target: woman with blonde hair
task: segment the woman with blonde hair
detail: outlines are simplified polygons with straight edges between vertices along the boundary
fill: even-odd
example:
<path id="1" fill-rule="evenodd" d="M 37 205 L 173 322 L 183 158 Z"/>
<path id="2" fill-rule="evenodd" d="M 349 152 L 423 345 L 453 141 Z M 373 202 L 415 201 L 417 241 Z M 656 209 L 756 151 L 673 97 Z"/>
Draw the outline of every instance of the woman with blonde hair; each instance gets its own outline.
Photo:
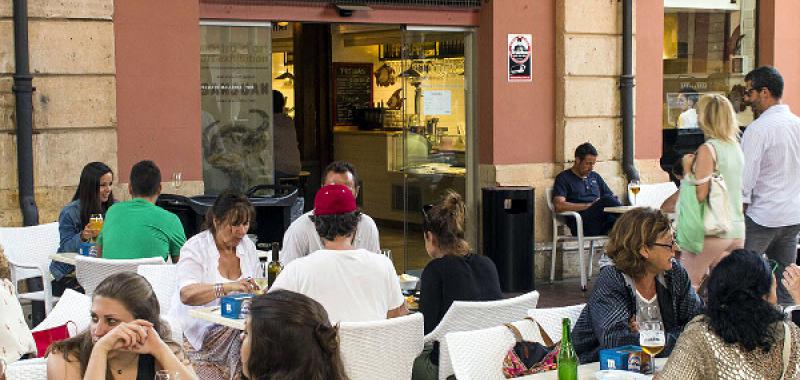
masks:
<path id="1" fill-rule="evenodd" d="M 609 235 L 606 251 L 613 264 L 602 268 L 591 294 L 573 330 L 573 343 L 581 363 L 599 361 L 599 350 L 626 345 L 639 345 L 638 323 L 645 321 L 662 322 L 666 340 L 661 356 L 668 356 L 683 328 L 691 319 L 702 312 L 703 304 L 690 284 L 687 273 L 679 263 L 673 259 L 678 247 L 673 238 L 670 220 L 662 211 L 647 208 L 636 208 L 624 214 L 616 222 Z"/>
<path id="2" fill-rule="evenodd" d="M 744 158 L 739 142 L 740 133 L 734 110 L 729 100 L 721 94 L 706 94 L 697 102 L 698 120 L 707 140 L 698 148 L 696 154 L 685 156 L 683 162 L 686 178 L 682 181 L 680 195 L 677 239 L 683 251 L 681 261 L 688 273 L 693 286 L 697 289 L 713 265 L 734 249 L 742 248 L 744 243 L 744 219 L 741 195 Z M 710 178 L 715 172 L 724 179 L 728 194 L 728 214 L 730 218 L 731 229 L 719 235 L 706 235 L 703 220 L 703 214 L 708 206 L 708 198 L 710 190 Z"/>

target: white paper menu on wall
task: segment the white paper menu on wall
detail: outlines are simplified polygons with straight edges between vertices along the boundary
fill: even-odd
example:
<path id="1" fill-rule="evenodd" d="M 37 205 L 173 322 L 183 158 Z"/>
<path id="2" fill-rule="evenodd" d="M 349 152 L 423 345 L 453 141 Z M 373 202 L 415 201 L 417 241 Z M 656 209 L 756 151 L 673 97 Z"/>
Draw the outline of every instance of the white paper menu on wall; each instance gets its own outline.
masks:
<path id="1" fill-rule="evenodd" d="M 426 115 L 451 115 L 452 108 L 451 105 L 451 90 L 431 90 L 424 92 L 424 100 L 423 113 Z"/>

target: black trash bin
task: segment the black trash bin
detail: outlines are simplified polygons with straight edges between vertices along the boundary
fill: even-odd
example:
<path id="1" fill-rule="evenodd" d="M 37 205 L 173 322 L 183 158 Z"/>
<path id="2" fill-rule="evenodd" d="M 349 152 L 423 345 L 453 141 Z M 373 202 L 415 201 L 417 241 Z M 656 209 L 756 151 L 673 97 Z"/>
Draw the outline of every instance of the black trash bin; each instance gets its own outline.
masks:
<path id="1" fill-rule="evenodd" d="M 488 187 L 482 189 L 483 215 L 483 251 L 486 256 L 493 260 L 497 268 L 502 292 L 526 292 L 534 289 L 534 245 L 533 241 L 534 231 L 534 189 L 530 187 Z"/>

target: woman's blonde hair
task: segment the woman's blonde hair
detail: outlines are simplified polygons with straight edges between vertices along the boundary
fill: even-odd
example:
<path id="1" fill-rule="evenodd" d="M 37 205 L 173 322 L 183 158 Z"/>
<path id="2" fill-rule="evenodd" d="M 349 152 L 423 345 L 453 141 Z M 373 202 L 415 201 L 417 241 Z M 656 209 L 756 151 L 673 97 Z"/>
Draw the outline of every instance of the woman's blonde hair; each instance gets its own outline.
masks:
<path id="1" fill-rule="evenodd" d="M 730 142 L 734 143 L 739 141 L 740 132 L 735 112 L 731 103 L 725 96 L 718 94 L 706 94 L 700 98 L 697 104 L 698 122 L 707 138 L 715 138 L 726 142 Z"/>
<path id="2" fill-rule="evenodd" d="M 9 263 L 4 253 L 4 250 L 2 245 L 0 243 L 0 280 L 4 279 L 10 279 L 10 272 Z"/>
<path id="3" fill-rule="evenodd" d="M 660 235 L 671 232 L 671 225 L 667 216 L 659 210 L 644 207 L 631 210 L 622 215 L 615 223 L 609 235 L 609 239 L 605 247 L 606 253 L 613 261 L 616 267 L 626 274 L 634 278 L 638 278 L 644 275 L 647 262 L 640 252 L 643 247 L 652 245 Z"/>

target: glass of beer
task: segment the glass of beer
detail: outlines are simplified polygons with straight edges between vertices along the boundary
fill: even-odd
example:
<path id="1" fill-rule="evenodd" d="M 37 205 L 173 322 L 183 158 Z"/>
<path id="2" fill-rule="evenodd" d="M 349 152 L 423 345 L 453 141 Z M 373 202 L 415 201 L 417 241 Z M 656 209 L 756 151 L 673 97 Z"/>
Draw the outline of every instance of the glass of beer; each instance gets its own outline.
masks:
<path id="1" fill-rule="evenodd" d="M 628 186 L 630 191 L 633 195 L 633 206 L 636 206 L 636 199 L 637 195 L 640 191 L 640 182 L 637 180 L 631 180 Z"/>
<path id="2" fill-rule="evenodd" d="M 650 355 L 651 374 L 655 374 L 655 356 L 663 350 L 666 340 L 664 330 L 663 323 L 659 321 L 644 321 L 638 323 L 640 345 L 644 353 Z"/>
<path id="3" fill-rule="evenodd" d="M 89 225 L 89 229 L 93 231 L 95 235 L 99 234 L 102 229 L 104 223 L 102 214 L 91 214 L 90 216 Z"/>

